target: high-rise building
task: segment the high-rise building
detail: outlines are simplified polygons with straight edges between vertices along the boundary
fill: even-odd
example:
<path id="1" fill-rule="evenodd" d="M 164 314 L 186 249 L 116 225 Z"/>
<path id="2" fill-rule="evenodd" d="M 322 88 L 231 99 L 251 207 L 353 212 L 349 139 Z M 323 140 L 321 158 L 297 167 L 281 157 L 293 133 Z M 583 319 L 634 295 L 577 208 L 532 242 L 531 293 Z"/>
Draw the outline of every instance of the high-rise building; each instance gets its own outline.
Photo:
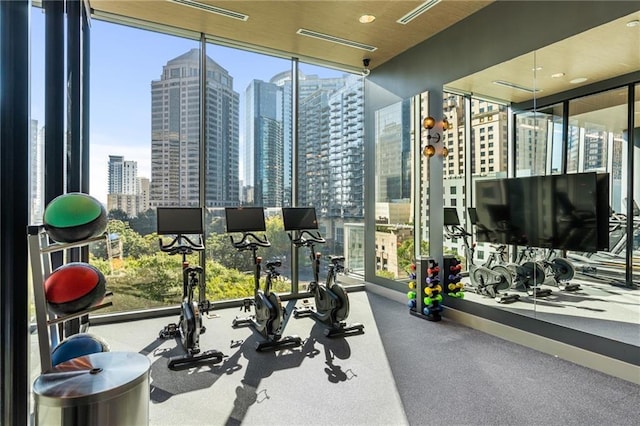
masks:
<path id="1" fill-rule="evenodd" d="M 279 87 L 281 91 L 281 103 L 279 107 L 280 112 L 283 143 L 283 189 L 282 200 L 283 206 L 288 206 L 292 205 L 293 198 L 292 191 L 292 148 L 293 144 L 292 127 L 293 110 L 292 107 L 292 90 L 291 71 L 286 71 L 275 75 L 269 81 Z M 299 71 L 298 78 L 304 80 L 304 74 Z"/>
<path id="2" fill-rule="evenodd" d="M 30 223 L 35 224 L 42 222 L 44 210 L 44 127 L 38 130 L 38 121 L 32 119 L 30 132 L 31 142 L 29 153 L 30 170 L 29 174 L 30 202 Z"/>
<path id="3" fill-rule="evenodd" d="M 123 161 L 122 186 L 122 193 L 134 195 L 138 193 L 137 188 L 137 161 Z"/>
<path id="4" fill-rule="evenodd" d="M 149 208 L 149 191 L 148 178 L 141 178 L 137 176 L 137 161 L 124 160 L 124 156 L 109 155 L 108 178 L 107 211 L 122 210 L 130 217 L 135 217 Z M 146 181 L 146 185 L 142 182 Z"/>
<path id="5" fill-rule="evenodd" d="M 108 172 L 108 194 L 119 194 L 123 193 L 123 184 L 124 162 L 124 156 L 109 155 Z"/>
<path id="6" fill-rule="evenodd" d="M 283 90 L 275 84 L 257 80 L 253 80 L 246 89 L 246 117 L 244 177 L 244 184 L 253 187 L 253 199 L 247 199 L 246 203 L 267 207 L 281 207 L 283 202 L 284 183 L 284 147 L 282 125 L 282 100 Z"/>
<path id="7" fill-rule="evenodd" d="M 159 80 L 152 81 L 152 125 L 150 203 L 151 207 L 164 206 L 200 206 L 200 186 L 199 182 L 200 154 L 199 90 L 200 84 L 200 50 L 194 49 L 167 62 Z M 239 94 L 233 90 L 233 77 L 213 59 L 206 57 L 206 110 L 205 115 L 207 124 L 205 150 L 205 205 L 210 207 L 239 205 Z"/>

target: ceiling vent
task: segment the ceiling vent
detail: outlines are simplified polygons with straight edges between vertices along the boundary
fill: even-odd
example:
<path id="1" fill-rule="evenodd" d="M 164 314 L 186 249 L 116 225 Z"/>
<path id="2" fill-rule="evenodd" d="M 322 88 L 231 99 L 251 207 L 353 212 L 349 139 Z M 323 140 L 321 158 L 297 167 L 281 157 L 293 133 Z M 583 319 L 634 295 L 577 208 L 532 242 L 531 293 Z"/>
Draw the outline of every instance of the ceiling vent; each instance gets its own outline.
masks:
<path id="1" fill-rule="evenodd" d="M 502 80 L 496 80 L 492 82 L 494 84 L 523 91 L 530 93 L 535 93 L 540 92 L 543 90 L 530 88 L 518 85 L 514 83 Z"/>
<path id="2" fill-rule="evenodd" d="M 297 34 L 298 34 L 330 42 L 371 52 L 377 50 L 377 47 L 372 46 L 361 43 L 358 42 L 340 38 L 333 36 L 305 29 L 298 29 Z"/>
<path id="3" fill-rule="evenodd" d="M 249 16 L 241 13 L 229 10 L 195 1 L 191 0 L 167 0 L 169 1 L 178 4 L 191 7 L 199 10 L 204 11 L 231 18 L 243 21 L 248 21 Z"/>
<path id="4" fill-rule="evenodd" d="M 423 3 L 399 19 L 395 22 L 405 25 L 413 20 L 426 11 L 440 2 L 440 0 L 428 0 Z"/>

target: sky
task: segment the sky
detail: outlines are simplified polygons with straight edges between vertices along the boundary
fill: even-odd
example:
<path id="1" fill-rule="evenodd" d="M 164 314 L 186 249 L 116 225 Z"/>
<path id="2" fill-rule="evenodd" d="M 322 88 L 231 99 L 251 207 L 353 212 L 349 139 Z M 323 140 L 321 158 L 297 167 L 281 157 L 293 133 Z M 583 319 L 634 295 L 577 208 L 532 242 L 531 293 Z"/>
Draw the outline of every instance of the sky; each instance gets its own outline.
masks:
<path id="1" fill-rule="evenodd" d="M 151 81 L 160 79 L 163 66 L 170 60 L 199 46 L 199 42 L 163 34 L 100 21 L 93 19 L 91 23 L 90 98 L 90 194 L 106 204 L 108 155 L 122 155 L 127 160 L 137 161 L 138 176 L 150 178 L 151 130 Z M 292 69 L 289 60 L 208 44 L 207 55 L 227 70 L 234 79 L 234 90 L 240 94 L 240 131 L 241 143 L 243 138 L 244 106 L 244 91 L 253 78 L 268 81 L 276 74 Z M 32 16 L 31 87 L 31 119 L 37 119 L 41 128 L 44 124 L 44 12 L 34 6 Z M 338 71 L 300 63 L 300 69 L 307 74 L 316 74 L 322 77 L 335 77 L 344 74 Z"/>

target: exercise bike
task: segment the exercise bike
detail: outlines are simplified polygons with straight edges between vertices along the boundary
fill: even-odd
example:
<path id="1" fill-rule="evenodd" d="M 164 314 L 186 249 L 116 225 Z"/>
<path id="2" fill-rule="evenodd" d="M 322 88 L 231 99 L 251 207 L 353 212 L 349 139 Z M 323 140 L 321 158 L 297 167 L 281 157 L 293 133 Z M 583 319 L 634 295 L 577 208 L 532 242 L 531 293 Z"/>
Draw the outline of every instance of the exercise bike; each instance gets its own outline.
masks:
<path id="1" fill-rule="evenodd" d="M 485 266 L 476 264 L 474 258 L 475 244 L 471 245 L 468 240 L 472 235 L 459 225 L 460 223 L 456 208 L 444 208 L 444 214 L 445 236 L 451 239 L 458 238 L 462 238 L 466 256 L 469 264 L 469 278 L 471 282 L 471 286 L 477 294 L 493 298 L 499 303 L 510 303 L 519 300 L 519 294 L 514 294 L 500 293 L 511 288 L 513 280 L 512 272 L 502 265 L 495 265 L 489 268 Z"/>
<path id="2" fill-rule="evenodd" d="M 520 249 L 516 262 L 511 267 L 515 274 L 514 288 L 520 286 L 526 291 L 529 296 L 544 297 L 548 296 L 552 294 L 552 290 L 547 288 L 541 288 L 540 285 L 544 284 L 547 278 L 544 265 L 535 260 L 535 249 L 527 246 Z"/>
<path id="3" fill-rule="evenodd" d="M 308 285 L 308 291 L 313 294 L 315 302 L 315 308 L 310 306 L 303 306 L 294 310 L 294 317 L 298 318 L 305 317 L 310 317 L 325 326 L 324 334 L 328 337 L 334 337 L 358 334 L 364 333 L 364 325 L 357 323 L 348 325 L 345 321 L 349 314 L 349 299 L 346 290 L 337 282 L 336 277 L 338 273 L 344 271 L 344 256 L 329 256 L 330 263 L 325 284 L 320 283 L 319 274 L 321 253 L 315 253 L 315 244 L 322 244 L 326 242 L 318 232 L 314 233 L 305 228 L 317 228 L 317 222 L 315 218 L 315 208 L 282 208 L 283 216 L 286 231 L 299 231 L 299 235 L 295 238 L 288 234 L 295 248 L 308 247 L 313 273 L 314 280 Z M 296 222 L 296 218 L 313 218 L 308 224 Z"/>
<path id="4" fill-rule="evenodd" d="M 202 320 L 202 314 L 208 312 L 211 308 L 210 302 L 204 300 L 202 287 L 200 281 L 203 271 L 202 266 L 190 266 L 186 255 L 205 250 L 202 240 L 202 234 L 198 234 L 199 241 L 195 242 L 180 232 L 176 232 L 174 221 L 180 218 L 187 220 L 194 219 L 199 215 L 198 220 L 202 223 L 202 209 L 179 208 L 175 209 L 167 208 L 157 208 L 158 234 L 178 234 L 169 244 L 164 244 L 161 237 L 159 242 L 161 251 L 174 255 L 182 255 L 182 297 L 180 318 L 178 323 L 171 323 L 159 332 L 159 337 L 166 339 L 178 336 L 187 354 L 169 358 L 168 366 L 171 370 L 197 363 L 220 363 L 225 356 L 222 352 L 215 350 L 209 350 L 202 352 L 199 345 L 199 338 L 206 330 Z M 198 288 L 199 301 L 194 300 L 194 288 Z M 171 229 L 163 228 L 170 223 Z M 192 229 L 187 230 L 190 234 Z"/>
<path id="5" fill-rule="evenodd" d="M 248 326 L 252 327 L 264 340 L 256 343 L 256 350 L 261 351 L 297 347 L 302 344 L 302 339 L 297 336 L 282 336 L 285 327 L 290 315 L 283 307 L 279 296 L 271 291 L 272 280 L 281 274 L 276 269 L 281 266 L 281 261 L 271 261 L 266 263 L 266 275 L 264 291 L 260 287 L 260 279 L 262 267 L 262 258 L 256 254 L 259 247 L 265 248 L 271 246 L 266 236 L 260 237 L 249 231 L 265 231 L 263 208 L 245 207 L 243 208 L 226 208 L 227 232 L 242 232 L 242 238 L 237 242 L 230 236 L 231 243 L 237 251 L 251 251 L 254 270 L 254 299 L 244 299 L 241 309 L 248 313 L 254 307 L 254 314 L 243 318 L 235 318 L 232 325 L 234 328 Z"/>

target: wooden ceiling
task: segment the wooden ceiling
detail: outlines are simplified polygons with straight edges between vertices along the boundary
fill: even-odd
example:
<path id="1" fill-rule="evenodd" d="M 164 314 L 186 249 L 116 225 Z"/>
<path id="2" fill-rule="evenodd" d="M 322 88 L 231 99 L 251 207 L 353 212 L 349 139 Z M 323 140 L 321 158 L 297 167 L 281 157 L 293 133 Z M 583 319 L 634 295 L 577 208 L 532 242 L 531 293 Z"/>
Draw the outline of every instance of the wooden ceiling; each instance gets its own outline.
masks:
<path id="1" fill-rule="evenodd" d="M 632 27 L 626 24 L 635 20 L 640 21 L 640 2 L 638 12 L 597 27 L 547 46 L 537 51 L 529 53 L 449 83 L 446 86 L 457 90 L 516 103 L 528 101 L 536 97 L 540 98 L 627 74 L 640 70 L 640 24 Z M 497 85 L 493 82 L 501 80 L 525 88 L 535 90 L 535 92 Z"/>
<path id="2" fill-rule="evenodd" d="M 349 70 L 362 70 L 364 58 L 370 59 L 369 69 L 373 69 L 401 53 L 492 3 L 494 0 L 442 0 L 407 24 L 400 24 L 396 21 L 426 1 L 393 0 L 389 1 L 373 0 L 333 0 L 243 1 L 187 0 L 248 15 L 248 19 L 244 21 L 209 12 L 169 0 L 147 0 L 143 1 L 127 0 L 89 0 L 96 17 L 122 17 L 204 34 L 215 39 L 224 40 L 259 51 L 271 51 Z M 297 34 L 300 28 L 375 47 L 373 52 Z M 357 19 L 364 14 L 374 15 L 377 19 L 373 23 L 363 24 Z"/>

